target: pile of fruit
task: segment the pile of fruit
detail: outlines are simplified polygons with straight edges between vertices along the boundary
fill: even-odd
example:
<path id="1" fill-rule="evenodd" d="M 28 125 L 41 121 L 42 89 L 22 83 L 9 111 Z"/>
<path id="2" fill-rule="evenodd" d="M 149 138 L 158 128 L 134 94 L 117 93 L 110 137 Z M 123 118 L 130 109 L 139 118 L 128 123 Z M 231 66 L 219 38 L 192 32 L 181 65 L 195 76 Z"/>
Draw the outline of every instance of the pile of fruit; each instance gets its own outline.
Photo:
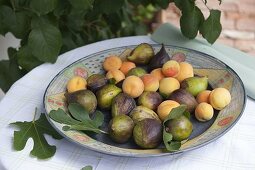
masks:
<path id="1" fill-rule="evenodd" d="M 187 116 L 183 115 L 175 118 L 169 119 L 170 115 L 174 109 L 183 105 L 187 106 L 185 112 L 188 112 L 198 120 L 202 122 L 210 120 L 214 114 L 214 109 L 221 110 L 227 106 L 230 102 L 231 96 L 228 90 L 224 88 L 217 88 L 212 90 L 208 90 L 208 78 L 204 77 L 194 76 L 192 65 L 185 61 L 186 57 L 183 53 L 176 53 L 170 58 L 163 45 L 158 53 L 154 54 L 153 48 L 148 44 L 142 43 L 128 53 L 126 50 L 121 57 L 117 56 L 109 56 L 104 60 L 103 65 L 106 74 L 94 74 L 86 79 L 78 76 L 71 78 L 67 84 L 67 93 L 65 94 L 68 104 L 73 103 L 79 103 L 91 114 L 98 108 L 101 110 L 110 110 L 112 118 L 108 125 L 109 129 L 108 131 L 112 140 L 119 143 L 123 143 L 128 141 L 132 137 L 137 145 L 143 148 L 156 148 L 162 141 L 164 131 L 171 134 L 174 141 L 182 141 L 189 138 L 193 129 L 192 123 Z"/>

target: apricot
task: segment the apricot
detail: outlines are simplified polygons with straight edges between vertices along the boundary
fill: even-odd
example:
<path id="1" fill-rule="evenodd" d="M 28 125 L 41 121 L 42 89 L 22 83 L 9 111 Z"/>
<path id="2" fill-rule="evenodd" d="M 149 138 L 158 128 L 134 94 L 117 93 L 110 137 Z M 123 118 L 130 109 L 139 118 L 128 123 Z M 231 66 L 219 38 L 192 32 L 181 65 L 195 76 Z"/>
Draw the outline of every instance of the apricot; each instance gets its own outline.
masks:
<path id="1" fill-rule="evenodd" d="M 213 108 L 217 110 L 222 110 L 224 108 L 230 103 L 231 99 L 231 95 L 229 91 L 227 89 L 223 88 L 217 88 L 213 90 L 212 89 L 212 93 L 211 91 L 209 98 L 209 101 Z"/>
<path id="2" fill-rule="evenodd" d="M 111 78 L 115 79 L 116 83 L 115 84 L 119 82 L 124 79 L 125 79 L 125 75 L 119 70 L 113 69 L 115 70 L 109 70 L 106 75 L 107 79 L 113 79 Z"/>
<path id="3" fill-rule="evenodd" d="M 86 89 L 87 87 L 87 83 L 86 79 L 82 78 L 84 77 L 77 76 L 75 76 L 71 78 L 67 83 L 67 91 L 70 93 L 80 90 Z"/>
<path id="4" fill-rule="evenodd" d="M 163 102 L 158 106 L 157 111 L 157 113 L 160 119 L 163 121 L 165 120 L 173 108 L 175 108 L 181 105 L 177 102 L 173 100 L 167 100 Z"/>
<path id="5" fill-rule="evenodd" d="M 201 92 L 197 95 L 196 99 L 198 103 L 200 103 L 204 102 L 209 103 L 209 96 L 211 92 L 210 90 L 205 90 Z"/>
<path id="6" fill-rule="evenodd" d="M 120 70 L 125 76 L 127 74 L 130 69 L 131 71 L 131 69 L 136 67 L 135 63 L 129 61 L 125 61 L 123 62 L 122 63 L 122 64 L 120 68 Z"/>
<path id="7" fill-rule="evenodd" d="M 141 77 L 141 78 L 143 82 L 144 86 L 144 91 L 152 91 L 156 92 L 157 91 L 159 87 L 159 83 L 158 79 L 154 76 L 150 74 L 146 74 Z"/>
<path id="8" fill-rule="evenodd" d="M 120 69 L 121 65 L 122 65 L 122 61 L 121 60 L 118 56 L 108 56 L 110 57 L 106 57 L 103 63 L 103 66 L 104 70 L 108 71 L 114 69 L 118 69 L 116 70 Z"/>
<path id="9" fill-rule="evenodd" d="M 178 80 L 174 78 L 170 77 L 166 77 L 168 78 L 162 78 L 164 79 L 160 80 L 159 85 L 159 92 L 164 95 L 167 96 L 168 96 L 174 91 L 180 88 L 180 84 Z"/>
<path id="10" fill-rule="evenodd" d="M 203 122 L 206 121 L 210 120 L 213 116 L 214 112 L 213 108 L 210 104 L 203 102 L 199 104 L 198 105 L 195 110 L 195 115 L 196 119 Z"/>
<path id="11" fill-rule="evenodd" d="M 144 90 L 144 86 L 143 82 L 140 77 L 134 76 L 130 76 L 126 78 L 123 82 L 122 86 L 123 92 L 129 95 L 134 98 L 138 97 L 142 94 Z"/>
<path id="12" fill-rule="evenodd" d="M 180 71 L 177 77 L 176 77 L 179 82 L 181 82 L 185 79 L 191 77 L 195 76 L 194 75 L 193 69 L 192 65 L 186 62 L 182 62 L 178 64 L 180 65 Z"/>
<path id="13" fill-rule="evenodd" d="M 150 74 L 156 77 L 159 81 L 165 77 L 162 72 L 162 69 L 161 68 L 157 68 L 157 69 L 152 70 Z"/>
<path id="14" fill-rule="evenodd" d="M 168 61 L 163 65 L 162 70 L 163 74 L 167 77 L 177 77 L 180 71 L 180 66 L 178 62 L 174 60 L 170 60 Z"/>

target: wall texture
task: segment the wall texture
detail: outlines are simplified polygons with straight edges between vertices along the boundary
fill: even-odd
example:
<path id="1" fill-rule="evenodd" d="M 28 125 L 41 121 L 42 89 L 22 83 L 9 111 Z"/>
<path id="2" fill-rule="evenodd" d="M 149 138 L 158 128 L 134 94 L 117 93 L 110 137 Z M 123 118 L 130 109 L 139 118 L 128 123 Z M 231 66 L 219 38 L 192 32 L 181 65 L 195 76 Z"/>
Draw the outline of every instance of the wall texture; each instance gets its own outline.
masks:
<path id="1" fill-rule="evenodd" d="M 247 0 L 223 1 L 220 7 L 217 0 L 211 0 L 207 2 L 210 8 L 219 9 L 222 11 L 221 19 L 221 23 L 223 27 L 223 30 L 218 42 L 237 48 L 254 56 L 255 56 L 255 0 Z M 162 23 L 166 22 L 170 22 L 179 27 L 179 19 L 181 14 L 179 10 L 171 3 L 167 9 L 161 12 L 158 18 L 158 22 Z M 201 8 L 205 16 L 210 15 L 208 10 L 201 0 L 197 0 L 197 5 Z"/>

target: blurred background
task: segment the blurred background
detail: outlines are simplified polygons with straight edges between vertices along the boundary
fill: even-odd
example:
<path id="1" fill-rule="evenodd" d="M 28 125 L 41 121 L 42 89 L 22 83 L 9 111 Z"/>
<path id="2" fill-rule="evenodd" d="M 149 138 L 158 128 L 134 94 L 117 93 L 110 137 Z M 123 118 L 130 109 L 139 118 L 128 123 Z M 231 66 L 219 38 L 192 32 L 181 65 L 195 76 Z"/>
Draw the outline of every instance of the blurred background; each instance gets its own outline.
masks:
<path id="1" fill-rule="evenodd" d="M 211 8 L 220 9 L 222 12 L 221 19 L 221 23 L 223 27 L 222 33 L 220 37 L 217 41 L 218 42 L 228 45 L 241 50 L 251 55 L 255 56 L 255 0 L 226 0 L 219 6 L 218 1 L 212 1 L 208 0 L 208 4 Z M 179 10 L 172 2 L 167 9 L 158 11 L 152 7 L 149 8 L 137 14 L 137 20 L 143 20 L 147 25 L 147 33 L 148 33 L 154 30 L 162 23 L 168 22 L 171 23 L 177 27 L 180 27 L 179 20 L 181 14 Z M 16 39 L 11 33 L 7 33 L 5 37 L 0 35 L 0 60 L 8 59 L 7 50 L 8 47 L 19 47 L 20 40 Z M 202 1 L 197 1 L 197 4 L 204 14 L 206 18 L 209 14 L 209 13 L 205 5 L 200 2 Z M 0 101 L 4 94 L 0 88 Z M 136 34 L 147 34 L 144 31 Z"/>

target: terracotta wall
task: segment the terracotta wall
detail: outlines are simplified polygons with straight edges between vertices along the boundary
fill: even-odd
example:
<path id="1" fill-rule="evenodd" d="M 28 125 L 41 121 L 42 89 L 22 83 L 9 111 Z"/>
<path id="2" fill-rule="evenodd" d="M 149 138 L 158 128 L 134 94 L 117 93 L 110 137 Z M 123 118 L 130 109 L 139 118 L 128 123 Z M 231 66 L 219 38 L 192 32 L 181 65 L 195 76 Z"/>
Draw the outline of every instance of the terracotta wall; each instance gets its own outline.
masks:
<path id="1" fill-rule="evenodd" d="M 222 12 L 221 18 L 221 22 L 223 29 L 222 33 L 220 37 L 217 41 L 239 49 L 252 55 L 255 56 L 255 0 L 229 0 L 223 1 L 219 7 L 218 0 L 209 0 L 207 5 L 211 8 L 220 9 Z M 166 22 L 170 22 L 179 27 L 180 11 L 175 7 L 172 2 L 167 9 L 161 12 L 158 18 L 158 22 L 162 23 Z M 201 0 L 197 0 L 196 3 L 202 10 L 205 16 L 210 15 L 208 10 Z"/>

